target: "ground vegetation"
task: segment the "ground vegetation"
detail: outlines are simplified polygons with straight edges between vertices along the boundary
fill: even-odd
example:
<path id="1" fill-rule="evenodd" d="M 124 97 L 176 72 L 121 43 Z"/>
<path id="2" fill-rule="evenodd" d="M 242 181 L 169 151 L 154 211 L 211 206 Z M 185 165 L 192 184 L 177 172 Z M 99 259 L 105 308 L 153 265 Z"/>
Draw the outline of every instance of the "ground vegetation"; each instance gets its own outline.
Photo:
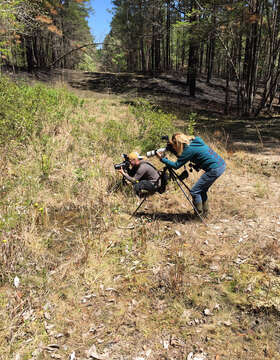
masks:
<path id="1" fill-rule="evenodd" d="M 212 109 L 186 108 L 180 113 L 178 104 L 170 105 L 175 98 L 169 97 L 169 112 L 151 99 L 142 99 L 130 90 L 125 93 L 118 93 L 105 86 L 102 91 L 87 88 L 75 81 L 52 83 L 33 81 L 28 76 L 24 82 L 1 78 L 1 86 L 5 93 L 0 99 L 1 122 L 0 173 L 0 356 L 1 360 L 20 359 L 155 359 L 277 359 L 279 355 L 279 268 L 280 264 L 279 235 L 280 228 L 279 207 L 279 138 L 273 130 L 264 134 L 261 124 L 266 125 L 267 119 L 256 123 L 224 117 L 217 111 L 213 117 Z M 156 148 L 163 145 L 159 138 L 161 130 L 170 135 L 174 130 L 187 131 L 193 129 L 226 159 L 228 169 L 210 190 L 210 214 L 206 225 L 191 218 L 192 208 L 174 183 L 170 182 L 165 193 L 152 196 L 134 218 L 130 217 L 138 201 L 129 187 L 122 185 L 113 165 L 123 160 L 120 155 L 133 149 L 143 153 L 149 147 Z M 189 186 L 200 176 L 194 171 L 187 181 Z M 238 137 L 230 135 L 243 125 Z M 153 158 L 152 163 L 160 168 L 160 164 Z M 212 125 L 216 122 L 229 127 Z M 11 107 L 13 98 L 17 109 Z"/>

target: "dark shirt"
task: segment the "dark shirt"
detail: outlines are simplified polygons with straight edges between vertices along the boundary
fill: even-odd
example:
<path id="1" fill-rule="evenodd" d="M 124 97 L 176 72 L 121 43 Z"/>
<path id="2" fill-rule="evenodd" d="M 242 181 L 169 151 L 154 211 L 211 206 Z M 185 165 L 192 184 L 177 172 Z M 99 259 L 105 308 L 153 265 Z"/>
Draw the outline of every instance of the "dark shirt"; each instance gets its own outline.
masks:
<path id="1" fill-rule="evenodd" d="M 125 176 L 129 181 L 133 182 L 137 182 L 143 180 L 147 180 L 154 184 L 157 183 L 160 176 L 158 172 L 152 165 L 147 162 L 143 161 L 141 161 L 139 165 L 134 167 L 133 168 L 129 173 L 129 175 L 125 175 Z"/>

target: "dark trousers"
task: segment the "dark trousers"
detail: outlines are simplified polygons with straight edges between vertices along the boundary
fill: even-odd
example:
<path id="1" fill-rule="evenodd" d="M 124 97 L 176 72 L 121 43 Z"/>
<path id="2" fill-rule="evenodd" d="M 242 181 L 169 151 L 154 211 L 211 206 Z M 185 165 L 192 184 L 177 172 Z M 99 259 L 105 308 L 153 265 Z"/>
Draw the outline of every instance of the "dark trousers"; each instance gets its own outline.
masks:
<path id="1" fill-rule="evenodd" d="M 142 180 L 135 184 L 134 185 L 134 189 L 136 194 L 141 197 L 142 194 L 142 196 L 146 193 L 153 193 L 157 190 L 156 189 L 155 185 L 151 182 L 147 180 Z"/>

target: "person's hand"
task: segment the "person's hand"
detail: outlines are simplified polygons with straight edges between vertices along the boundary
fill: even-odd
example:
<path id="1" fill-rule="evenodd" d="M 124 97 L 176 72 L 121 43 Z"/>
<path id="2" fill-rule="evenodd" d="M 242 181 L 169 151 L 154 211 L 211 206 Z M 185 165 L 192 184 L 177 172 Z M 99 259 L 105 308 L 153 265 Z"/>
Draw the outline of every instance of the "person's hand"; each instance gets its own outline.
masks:
<path id="1" fill-rule="evenodd" d="M 122 167 L 117 171 L 123 175 L 125 175 L 123 168 Z"/>
<path id="2" fill-rule="evenodd" d="M 164 153 L 162 152 L 160 152 L 156 151 L 156 155 L 160 160 L 164 157 Z"/>

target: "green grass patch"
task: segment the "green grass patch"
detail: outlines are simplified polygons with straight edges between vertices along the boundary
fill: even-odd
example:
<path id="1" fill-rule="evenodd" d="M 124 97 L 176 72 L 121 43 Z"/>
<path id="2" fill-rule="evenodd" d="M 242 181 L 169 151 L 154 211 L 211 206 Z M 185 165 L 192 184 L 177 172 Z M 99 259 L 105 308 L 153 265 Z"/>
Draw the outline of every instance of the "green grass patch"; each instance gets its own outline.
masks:
<path id="1" fill-rule="evenodd" d="M 50 124 L 58 124 L 82 103 L 76 96 L 65 89 L 54 89 L 40 84 L 32 86 L 22 83 L 13 82 L 3 76 L 0 80 L 0 145 L 4 145 L 8 141 L 13 140 L 26 143 L 33 136 L 40 136 L 46 122 Z"/>

